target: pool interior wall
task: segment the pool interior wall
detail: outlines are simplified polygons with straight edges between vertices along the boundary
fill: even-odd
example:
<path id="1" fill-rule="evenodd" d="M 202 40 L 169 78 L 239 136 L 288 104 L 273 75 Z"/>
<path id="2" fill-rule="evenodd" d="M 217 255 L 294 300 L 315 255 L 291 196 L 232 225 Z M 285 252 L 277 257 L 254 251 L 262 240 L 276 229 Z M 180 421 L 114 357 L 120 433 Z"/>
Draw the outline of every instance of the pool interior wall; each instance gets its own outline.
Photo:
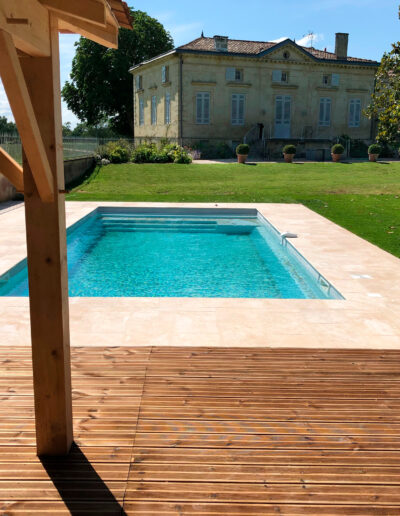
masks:
<path id="1" fill-rule="evenodd" d="M 340 293 L 307 262 L 303 256 L 255 209 L 197 208 L 129 208 L 99 207 L 69 228 L 67 233 L 68 253 L 69 296 L 90 297 L 204 297 L 243 298 L 311 299 L 343 299 Z M 28 296 L 28 284 L 26 259 L 0 277 L 0 296 Z"/>

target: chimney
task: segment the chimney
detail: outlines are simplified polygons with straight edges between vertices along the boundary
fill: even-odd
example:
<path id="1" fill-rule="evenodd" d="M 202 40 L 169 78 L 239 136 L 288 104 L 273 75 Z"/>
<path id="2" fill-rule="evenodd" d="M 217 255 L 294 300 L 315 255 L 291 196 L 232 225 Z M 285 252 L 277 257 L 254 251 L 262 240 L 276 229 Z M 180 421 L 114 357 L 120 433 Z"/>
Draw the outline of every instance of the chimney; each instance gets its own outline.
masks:
<path id="1" fill-rule="evenodd" d="M 348 47 L 348 42 L 349 34 L 347 33 L 336 33 L 335 48 L 335 53 L 337 57 L 337 59 L 345 60 L 347 59 Z"/>
<path id="2" fill-rule="evenodd" d="M 215 50 L 220 51 L 228 51 L 228 36 L 222 36 L 216 35 L 214 36 Z"/>

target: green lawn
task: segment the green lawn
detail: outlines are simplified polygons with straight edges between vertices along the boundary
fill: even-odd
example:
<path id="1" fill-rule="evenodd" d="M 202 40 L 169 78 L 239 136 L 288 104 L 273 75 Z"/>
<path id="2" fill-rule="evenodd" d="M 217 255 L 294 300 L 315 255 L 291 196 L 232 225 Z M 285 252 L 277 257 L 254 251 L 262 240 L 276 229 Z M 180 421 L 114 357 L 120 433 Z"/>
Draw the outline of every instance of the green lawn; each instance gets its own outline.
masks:
<path id="1" fill-rule="evenodd" d="M 400 257 L 400 162 L 388 163 L 310 163 L 300 164 L 266 163 L 251 165 L 223 164 L 194 164 L 190 165 L 158 164 L 137 165 L 133 164 L 111 165 L 95 170 L 91 176 L 68 195 L 67 200 L 189 202 L 266 202 L 301 203 L 395 255 Z"/>

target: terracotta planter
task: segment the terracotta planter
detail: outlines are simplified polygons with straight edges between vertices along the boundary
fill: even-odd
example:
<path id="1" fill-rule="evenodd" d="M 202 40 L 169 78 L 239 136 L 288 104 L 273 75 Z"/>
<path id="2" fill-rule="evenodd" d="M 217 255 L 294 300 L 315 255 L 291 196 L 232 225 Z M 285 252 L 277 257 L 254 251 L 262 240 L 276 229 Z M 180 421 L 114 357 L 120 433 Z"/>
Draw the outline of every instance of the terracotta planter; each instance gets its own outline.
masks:
<path id="1" fill-rule="evenodd" d="M 285 162 L 288 163 L 292 163 L 294 158 L 295 154 L 289 154 L 283 153 L 284 159 Z"/>
<path id="2" fill-rule="evenodd" d="M 376 162 L 379 156 L 379 154 L 369 154 L 369 161 L 374 162 Z"/>
<path id="3" fill-rule="evenodd" d="M 246 158 L 247 160 L 248 155 L 240 154 L 237 155 L 238 160 L 238 164 L 239 163 L 243 164 L 246 163 Z"/>
<path id="4" fill-rule="evenodd" d="M 331 153 L 332 158 L 333 162 L 340 162 L 342 155 L 343 154 L 337 154 Z"/>

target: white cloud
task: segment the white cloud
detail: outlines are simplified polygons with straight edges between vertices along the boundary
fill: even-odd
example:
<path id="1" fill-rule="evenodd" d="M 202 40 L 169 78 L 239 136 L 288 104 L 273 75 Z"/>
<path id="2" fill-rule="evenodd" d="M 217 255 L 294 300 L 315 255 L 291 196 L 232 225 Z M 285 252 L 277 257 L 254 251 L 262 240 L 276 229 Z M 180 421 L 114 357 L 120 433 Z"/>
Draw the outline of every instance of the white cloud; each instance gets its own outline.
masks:
<path id="1" fill-rule="evenodd" d="M 160 21 L 164 26 L 166 30 L 170 33 L 174 41 L 175 46 L 179 46 L 188 42 L 200 36 L 201 31 L 205 25 L 201 22 L 176 23 L 177 15 L 174 11 L 166 11 L 154 15 L 154 17 Z"/>
<path id="2" fill-rule="evenodd" d="M 281 37 L 270 41 L 274 43 L 279 43 L 287 39 L 291 39 L 289 38 L 285 36 L 286 37 Z"/>
<path id="3" fill-rule="evenodd" d="M 315 46 L 315 44 L 324 40 L 324 35 L 322 34 L 307 34 L 300 39 L 295 41 L 298 45 L 307 47 L 308 46 Z"/>

